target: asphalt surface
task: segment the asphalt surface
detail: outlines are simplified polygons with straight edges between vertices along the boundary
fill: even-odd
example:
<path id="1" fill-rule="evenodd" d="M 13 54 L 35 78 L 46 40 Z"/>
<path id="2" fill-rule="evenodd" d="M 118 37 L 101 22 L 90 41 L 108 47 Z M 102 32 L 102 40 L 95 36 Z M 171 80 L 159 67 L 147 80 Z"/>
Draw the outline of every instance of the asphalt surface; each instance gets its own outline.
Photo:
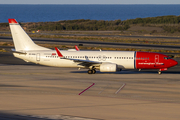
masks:
<path id="1" fill-rule="evenodd" d="M 20 59 L 13 57 L 12 53 L 8 52 L 2 53 L 0 51 L 0 97 L 1 95 L 0 104 L 0 120 L 122 120 L 135 120 L 133 119 L 144 120 L 161 119 L 166 120 L 170 119 L 179 120 L 180 100 L 180 92 L 180 65 L 178 65 L 162 72 L 162 75 L 158 75 L 157 70 L 144 70 L 140 71 L 136 70 L 125 70 L 120 72 L 110 73 L 102 73 L 97 70 L 97 74 L 92 75 L 88 75 L 86 69 L 78 70 L 75 68 L 59 68 L 43 66 L 32 63 L 28 63 Z M 87 86 L 92 86 L 90 89 L 86 90 Z M 180 63 L 180 59 L 178 57 L 176 60 Z M 82 93 L 81 96 L 77 94 Z M 120 88 L 124 86 L 122 90 Z"/>
<path id="2" fill-rule="evenodd" d="M 180 79 L 179 81 L 180 73 L 180 67 L 179 65 L 166 71 L 162 75 L 158 75 L 156 71 L 150 70 L 144 71 L 128 70 L 112 73 L 102 73 L 97 70 L 97 74 L 92 75 L 88 75 L 86 69 L 78 70 L 75 68 L 59 68 L 43 66 L 25 62 L 25 61 L 13 57 L 11 53 L 0 53 L 0 97 L 1 95 L 0 104 L 0 120 L 122 120 L 135 120 L 133 119 L 142 120 L 151 120 L 158 119 L 167 120 L 171 119 L 175 120 L 179 120 L 180 100 Z M 87 90 L 90 85 L 92 87 Z M 83 93 L 80 96 L 79 93 Z"/>
<path id="3" fill-rule="evenodd" d="M 180 108 L 179 95 L 180 86 L 179 81 L 180 67 L 180 58 L 175 59 L 179 64 L 176 66 L 162 72 L 162 75 L 157 75 L 157 70 L 143 70 L 139 72 L 138 70 L 126 70 L 121 72 L 111 73 L 100 73 L 99 71 L 94 76 L 88 75 L 86 70 L 79 71 L 74 68 L 59 68 L 47 67 L 26 62 L 14 57 L 11 52 L 1 53 L 0 51 L 0 94 L 1 98 L 0 103 L 0 120 L 101 120 L 107 119 L 115 120 L 126 119 L 130 120 L 139 119 L 137 120 L 168 119 L 179 120 L 180 117 L 179 112 Z M 67 44 L 77 45 L 82 44 L 86 46 L 119 47 L 134 48 L 161 49 L 180 50 L 180 46 L 155 45 L 141 44 L 118 43 L 108 42 L 74 40 L 58 39 L 32 39 L 36 42 L 44 43 Z M 131 36 L 109 35 L 89 35 L 90 36 L 115 37 L 132 38 L 149 38 L 176 39 L 180 39 L 179 37 L 165 37 L 143 36 Z M 82 94 L 82 98 L 78 96 L 78 93 L 93 83 L 96 85 L 93 88 Z M 12 37 L 0 37 L 0 41 L 12 41 Z M 125 88 L 116 95 L 114 93 L 125 84 Z M 64 34 L 57 34 L 60 35 L 85 36 L 89 36 L 87 35 Z M 4 48 L 11 49 L 7 45 L 2 47 Z"/>
<path id="4" fill-rule="evenodd" d="M 83 44 L 85 46 L 94 46 L 99 47 L 97 46 L 104 47 L 108 47 L 125 48 L 131 48 L 148 49 L 155 49 L 172 50 L 180 50 L 180 46 L 176 46 L 164 45 L 158 45 L 148 44 L 144 44 L 124 43 L 107 42 L 91 41 L 83 40 L 85 41 L 81 40 L 77 40 L 61 39 L 45 39 L 43 38 L 39 39 L 41 38 L 35 39 L 34 37 L 33 41 L 43 43 L 57 44 L 76 45 Z M 0 37 L 0 41 L 6 41 L 4 42 L 11 41 L 12 43 L 12 38 L 10 37 Z"/>

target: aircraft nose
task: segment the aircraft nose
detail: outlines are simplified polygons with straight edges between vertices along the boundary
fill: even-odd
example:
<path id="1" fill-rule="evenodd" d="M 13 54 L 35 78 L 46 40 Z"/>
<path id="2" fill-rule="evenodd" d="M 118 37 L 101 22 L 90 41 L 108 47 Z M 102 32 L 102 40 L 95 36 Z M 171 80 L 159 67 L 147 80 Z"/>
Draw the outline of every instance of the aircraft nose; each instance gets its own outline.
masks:
<path id="1" fill-rule="evenodd" d="M 174 66 L 178 64 L 178 62 L 174 60 L 172 60 L 171 63 L 172 66 Z"/>

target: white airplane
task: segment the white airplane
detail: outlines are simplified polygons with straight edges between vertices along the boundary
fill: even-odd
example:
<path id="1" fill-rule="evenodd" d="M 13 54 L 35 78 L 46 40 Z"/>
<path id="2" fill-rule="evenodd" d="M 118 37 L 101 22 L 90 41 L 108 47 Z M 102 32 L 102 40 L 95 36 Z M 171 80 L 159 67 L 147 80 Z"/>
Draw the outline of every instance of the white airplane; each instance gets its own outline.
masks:
<path id="1" fill-rule="evenodd" d="M 11 31 L 15 48 L 13 55 L 18 58 L 25 60 L 27 62 L 32 62 L 38 64 L 56 67 L 73 67 L 89 69 L 88 72 L 90 74 L 95 74 L 97 69 L 101 72 L 114 72 L 119 71 L 123 69 L 155 69 L 159 70 L 158 73 L 161 74 L 161 71 L 167 70 L 167 68 L 174 66 L 178 64 L 177 62 L 166 55 L 165 55 L 158 53 L 147 52 L 127 51 L 80 51 L 78 47 L 76 45 L 76 49 L 62 50 L 61 51 L 57 48 L 54 48 L 57 50 L 52 50 L 48 48 L 42 47 L 35 44 L 32 40 L 26 33 L 15 19 L 8 19 L 9 21 Z"/>

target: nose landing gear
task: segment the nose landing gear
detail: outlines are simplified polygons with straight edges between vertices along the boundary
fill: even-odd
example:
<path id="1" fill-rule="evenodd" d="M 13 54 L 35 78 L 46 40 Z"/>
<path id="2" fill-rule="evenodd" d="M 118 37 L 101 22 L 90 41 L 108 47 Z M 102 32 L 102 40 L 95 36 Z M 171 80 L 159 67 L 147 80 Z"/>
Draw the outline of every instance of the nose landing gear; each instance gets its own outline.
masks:
<path id="1" fill-rule="evenodd" d="M 161 68 L 160 70 L 159 68 L 158 74 L 161 75 L 162 73 L 160 72 L 165 71 L 168 69 L 166 68 Z"/>

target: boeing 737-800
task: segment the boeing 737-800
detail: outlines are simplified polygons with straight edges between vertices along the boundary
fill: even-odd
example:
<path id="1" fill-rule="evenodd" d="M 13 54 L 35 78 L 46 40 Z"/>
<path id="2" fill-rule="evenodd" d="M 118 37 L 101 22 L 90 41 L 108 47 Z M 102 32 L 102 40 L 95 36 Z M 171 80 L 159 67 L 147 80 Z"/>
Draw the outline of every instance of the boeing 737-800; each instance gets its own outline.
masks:
<path id="1" fill-rule="evenodd" d="M 90 74 L 95 74 L 97 69 L 101 71 L 102 72 L 115 72 L 119 70 L 126 69 L 157 69 L 159 74 L 161 74 L 161 71 L 165 71 L 169 68 L 178 64 L 177 62 L 166 55 L 158 53 L 147 52 L 129 51 L 85 51 L 79 50 L 77 46 L 76 45 L 76 49 L 65 50 L 61 50 L 61 51 L 57 48 L 54 49 L 56 50 L 51 50 L 51 49 L 39 46 L 32 41 L 32 40 L 26 33 L 15 19 L 9 19 L 9 22 L 15 48 L 13 55 L 18 58 L 22 59 L 28 62 L 32 62 L 38 64 L 57 67 L 71 67 L 84 68 L 89 69 L 88 72 Z"/>

